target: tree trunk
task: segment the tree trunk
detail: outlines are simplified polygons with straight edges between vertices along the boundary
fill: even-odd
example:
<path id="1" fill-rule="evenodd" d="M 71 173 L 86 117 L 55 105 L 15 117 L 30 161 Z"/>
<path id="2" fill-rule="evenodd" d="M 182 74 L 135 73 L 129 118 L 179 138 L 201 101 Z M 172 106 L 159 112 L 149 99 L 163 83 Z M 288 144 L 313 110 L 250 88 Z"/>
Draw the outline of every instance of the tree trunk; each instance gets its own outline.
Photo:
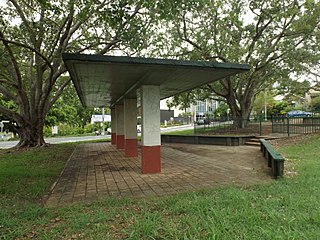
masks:
<path id="1" fill-rule="evenodd" d="M 45 146 L 46 144 L 43 137 L 43 128 L 44 124 L 42 122 L 44 121 L 41 121 L 37 123 L 30 123 L 24 124 L 21 126 L 19 126 L 19 132 L 20 140 L 17 146 L 15 147 L 21 148 L 28 147 L 26 148 L 32 147 L 36 147 Z"/>
<path id="2" fill-rule="evenodd" d="M 235 114 L 233 114 L 233 123 L 234 127 L 239 128 L 246 128 L 249 121 L 249 119 L 250 111 L 242 110 L 242 109 Z"/>
<path id="3" fill-rule="evenodd" d="M 246 128 L 247 124 L 248 124 L 252 106 L 250 99 L 241 103 L 238 106 L 236 99 L 232 97 L 228 97 L 230 98 L 227 98 L 227 102 L 231 111 L 233 122 L 234 127 L 239 128 Z"/>

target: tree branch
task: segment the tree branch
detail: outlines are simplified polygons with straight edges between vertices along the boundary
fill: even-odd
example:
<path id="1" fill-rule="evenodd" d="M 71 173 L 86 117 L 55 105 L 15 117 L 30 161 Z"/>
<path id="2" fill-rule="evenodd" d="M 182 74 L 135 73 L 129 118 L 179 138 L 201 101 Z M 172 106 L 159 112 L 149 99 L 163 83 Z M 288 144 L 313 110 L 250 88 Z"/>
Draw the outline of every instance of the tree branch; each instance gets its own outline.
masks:
<path id="1" fill-rule="evenodd" d="M 105 44 L 107 46 L 104 49 L 110 50 L 113 46 L 122 41 L 119 39 L 115 39 L 108 42 L 99 42 L 89 45 L 84 48 L 80 49 L 81 50 L 76 51 L 76 53 L 80 53 L 84 51 L 88 50 L 94 47 L 98 47 L 97 46 Z M 98 50 L 97 54 L 101 54 Z"/>
<path id="2" fill-rule="evenodd" d="M 13 44 L 30 50 L 40 56 L 47 64 L 52 71 L 54 71 L 54 69 L 52 67 L 50 62 L 44 55 L 34 48 L 25 44 L 18 42 L 6 39 L 4 37 L 1 31 L 0 32 L 0 39 L 2 42 Z"/>
<path id="3" fill-rule="evenodd" d="M 219 96 L 221 96 L 225 98 L 226 98 L 227 94 L 223 94 L 222 92 L 217 91 L 214 87 L 209 84 L 206 85 L 206 86 L 210 91 Z"/>
<path id="4" fill-rule="evenodd" d="M 249 58 L 250 59 L 252 54 L 254 50 L 254 48 L 256 43 L 262 35 L 263 33 L 272 22 L 273 20 L 273 18 L 269 19 L 269 21 L 264 25 L 260 28 L 259 27 L 260 22 L 261 24 L 263 17 L 262 19 L 262 14 L 260 14 L 255 29 L 256 34 L 255 35 L 252 39 L 252 41 L 248 49 L 248 53 L 245 59 L 245 62 L 249 62 Z"/>
<path id="5" fill-rule="evenodd" d="M 63 92 L 63 91 L 67 85 L 71 82 L 71 78 L 69 79 L 63 83 L 55 94 L 56 95 L 52 98 L 47 107 L 45 110 L 46 111 L 48 111 L 52 106 L 58 99 L 61 95 Z"/>
<path id="6" fill-rule="evenodd" d="M 11 119 L 12 119 L 18 123 L 18 125 L 22 125 L 23 121 L 24 123 L 23 119 L 20 114 L 19 114 L 8 109 L 1 105 L 0 106 L 0 113 L 1 113 Z"/>
<path id="7" fill-rule="evenodd" d="M 4 94 L 3 95 L 16 103 L 18 103 L 17 98 L 15 95 L 10 92 L 4 87 L 0 85 L 0 93 Z M 1 84 L 1 79 L 0 82 Z"/>
<path id="8" fill-rule="evenodd" d="M 116 33 L 110 42 L 101 50 L 96 53 L 102 55 L 109 51 L 110 48 L 114 45 L 122 41 L 123 40 L 119 39 L 119 35 L 120 31 L 122 31 L 125 27 L 125 26 L 129 24 L 132 19 L 138 14 L 140 9 L 141 9 L 141 5 L 137 5 L 134 11 L 130 16 L 124 23 L 120 25 Z"/>
<path id="9" fill-rule="evenodd" d="M 14 55 L 12 50 L 7 41 L 4 40 L 4 35 L 2 31 L 0 29 L 0 39 L 3 43 L 5 47 L 5 48 L 8 52 L 10 59 L 13 65 L 13 67 L 15 71 L 15 75 L 14 77 L 16 78 L 17 84 L 19 88 L 22 88 L 22 78 L 18 63 Z"/>
<path id="10" fill-rule="evenodd" d="M 18 13 L 18 14 L 22 20 L 22 21 L 28 30 L 28 31 L 31 35 L 31 39 L 30 39 L 34 44 L 35 40 L 35 34 L 33 30 L 30 26 L 29 22 L 25 15 L 20 6 L 17 2 L 16 0 L 9 0 L 14 6 Z"/>
<path id="11" fill-rule="evenodd" d="M 182 17 L 183 19 L 183 36 L 182 40 L 186 41 L 187 42 L 197 49 L 201 51 L 203 51 L 203 48 L 201 46 L 194 42 L 190 39 L 189 38 L 187 35 L 188 35 L 187 32 L 187 25 L 185 15 L 184 13 Z"/>

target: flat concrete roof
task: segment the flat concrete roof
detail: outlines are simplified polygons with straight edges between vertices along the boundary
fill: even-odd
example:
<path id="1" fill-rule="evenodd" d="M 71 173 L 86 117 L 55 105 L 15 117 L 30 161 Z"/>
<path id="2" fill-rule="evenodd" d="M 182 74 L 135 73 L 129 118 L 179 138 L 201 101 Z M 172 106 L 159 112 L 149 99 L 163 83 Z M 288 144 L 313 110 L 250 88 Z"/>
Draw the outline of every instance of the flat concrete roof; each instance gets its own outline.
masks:
<path id="1" fill-rule="evenodd" d="M 142 85 L 160 85 L 160 98 L 162 99 L 184 92 L 235 74 L 247 71 L 251 68 L 248 64 L 221 63 L 217 62 L 191 61 L 185 61 L 169 59 L 143 58 L 119 56 L 93 55 L 65 53 L 63 59 L 72 79 L 82 104 L 89 107 L 111 107 L 125 98 L 135 98 L 137 89 Z"/>

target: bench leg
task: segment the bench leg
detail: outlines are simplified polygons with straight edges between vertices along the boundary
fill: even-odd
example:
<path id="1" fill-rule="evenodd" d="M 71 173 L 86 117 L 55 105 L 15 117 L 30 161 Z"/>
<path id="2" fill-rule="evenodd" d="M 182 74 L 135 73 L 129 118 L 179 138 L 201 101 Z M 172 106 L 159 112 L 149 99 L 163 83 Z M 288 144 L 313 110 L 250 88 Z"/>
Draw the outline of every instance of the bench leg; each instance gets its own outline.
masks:
<path id="1" fill-rule="evenodd" d="M 270 153 L 266 151 L 266 158 L 268 162 L 268 167 L 273 167 L 272 164 L 273 159 L 272 158 L 270 154 L 268 154 Z"/>
<path id="2" fill-rule="evenodd" d="M 273 158 L 272 161 L 272 174 L 274 178 L 278 178 L 283 176 L 284 174 L 284 161 L 275 161 Z"/>
<path id="3" fill-rule="evenodd" d="M 283 176 L 284 174 L 284 161 L 276 161 L 276 176 L 274 177 L 278 178 Z"/>

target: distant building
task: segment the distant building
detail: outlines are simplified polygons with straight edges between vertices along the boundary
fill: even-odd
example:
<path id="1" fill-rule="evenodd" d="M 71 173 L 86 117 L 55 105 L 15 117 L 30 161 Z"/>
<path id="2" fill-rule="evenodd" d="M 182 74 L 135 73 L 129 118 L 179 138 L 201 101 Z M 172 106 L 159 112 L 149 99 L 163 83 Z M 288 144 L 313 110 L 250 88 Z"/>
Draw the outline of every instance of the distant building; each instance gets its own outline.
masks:
<path id="1" fill-rule="evenodd" d="M 213 100 L 209 99 L 207 99 L 204 101 L 197 100 L 195 105 L 192 105 L 191 108 L 192 111 L 190 112 L 196 112 L 198 114 L 214 114 L 215 110 L 217 109 L 219 105 L 218 101 Z"/>
<path id="2" fill-rule="evenodd" d="M 91 124 L 105 122 L 111 122 L 111 115 L 92 115 L 91 120 Z"/>
<path id="3" fill-rule="evenodd" d="M 174 118 L 174 110 L 165 110 L 161 109 L 160 112 L 160 122 L 163 123 L 165 121 L 169 121 Z"/>
<path id="4" fill-rule="evenodd" d="M 206 114 L 213 115 L 215 111 L 219 106 L 219 102 L 215 100 L 207 99 L 204 101 L 197 100 L 196 102 L 197 103 L 190 106 L 190 107 L 186 109 L 186 112 L 190 112 L 192 115 L 194 119 L 194 121 L 197 121 L 197 119 L 200 116 L 204 117 Z M 174 107 L 170 109 L 174 111 L 174 117 L 178 117 L 180 114 L 184 113 L 184 111 Z M 169 109 L 166 104 L 167 99 L 165 99 L 160 102 L 161 109 Z"/>
<path id="5" fill-rule="evenodd" d="M 161 111 L 164 111 L 169 110 L 169 108 L 166 103 L 166 102 L 168 99 L 169 98 L 165 99 L 164 99 L 160 101 L 160 107 Z M 171 111 L 173 111 L 173 115 L 175 115 L 172 117 L 177 117 L 185 111 L 178 109 L 180 108 L 175 107 L 171 107 L 173 108 L 170 108 Z"/>
<path id="6" fill-rule="evenodd" d="M 317 91 L 312 89 L 310 90 L 305 94 L 305 98 L 308 103 L 310 104 L 312 99 L 318 97 L 320 97 L 320 91 Z"/>

